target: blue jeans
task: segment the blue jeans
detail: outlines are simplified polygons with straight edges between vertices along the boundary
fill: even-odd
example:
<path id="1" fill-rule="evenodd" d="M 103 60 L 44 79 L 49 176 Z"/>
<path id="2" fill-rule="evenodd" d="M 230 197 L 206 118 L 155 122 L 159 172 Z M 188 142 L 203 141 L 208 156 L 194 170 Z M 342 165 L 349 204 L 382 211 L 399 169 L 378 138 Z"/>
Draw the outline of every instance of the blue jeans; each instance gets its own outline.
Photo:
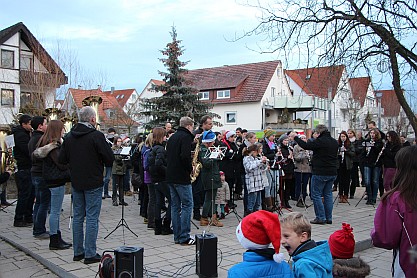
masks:
<path id="1" fill-rule="evenodd" d="M 376 202 L 377 195 L 379 186 L 379 181 L 381 173 L 381 168 L 379 167 L 373 167 L 365 166 L 364 169 L 364 175 L 366 190 L 368 196 L 368 200 L 375 202 Z"/>
<path id="2" fill-rule="evenodd" d="M 77 190 L 72 186 L 73 204 L 73 210 L 74 214 L 73 219 L 73 242 L 74 256 L 85 254 L 85 258 L 92 258 L 97 254 L 96 249 L 96 244 L 99 225 L 99 218 L 102 202 L 101 193 L 102 195 L 102 187 L 89 190 Z M 86 217 L 85 240 L 84 237 L 84 220 Z"/>
<path id="3" fill-rule="evenodd" d="M 332 187 L 335 180 L 337 176 L 330 176 L 312 175 L 311 184 L 311 197 L 313 201 L 315 214 L 317 219 L 321 221 L 325 221 L 326 220 L 331 221 L 332 219 L 333 202 L 332 195 Z M 324 197 L 324 205 L 322 199 L 320 198 Z"/>
<path id="4" fill-rule="evenodd" d="M 186 185 L 180 184 L 169 184 L 170 191 L 171 197 L 171 215 L 174 234 L 174 243 L 182 243 L 187 242 L 190 237 L 191 221 L 191 217 L 193 206 L 193 200 L 192 189 L 191 184 Z"/>
<path id="5" fill-rule="evenodd" d="M 60 227 L 59 223 L 63 200 L 64 199 L 65 187 L 64 185 L 57 187 L 49 188 L 51 196 L 50 209 L 50 216 L 49 221 L 50 231 L 50 235 L 54 235 L 57 234 L 60 229 L 59 227 Z"/>
<path id="6" fill-rule="evenodd" d="M 261 195 L 262 191 L 258 191 L 254 192 L 248 193 L 248 199 L 247 210 L 251 212 L 257 211 L 258 210 L 261 203 Z"/>
<path id="7" fill-rule="evenodd" d="M 16 183 L 18 192 L 17 203 L 15 211 L 15 218 L 14 216 L 15 221 L 22 221 L 26 219 L 32 220 L 33 209 L 35 194 L 35 189 L 32 183 L 31 174 L 30 169 L 24 169 L 22 170 L 18 170 L 15 175 Z"/>
<path id="8" fill-rule="evenodd" d="M 45 223 L 46 225 L 47 214 L 50 204 L 51 195 L 49 189 L 46 184 L 43 178 L 38 176 L 32 176 L 32 183 L 35 188 L 35 195 L 36 201 L 33 212 L 33 235 L 35 236 L 40 235 L 46 232 Z"/>
<path id="9" fill-rule="evenodd" d="M 109 188 L 108 188 L 112 174 L 112 168 L 111 166 L 109 167 L 105 167 L 105 175 L 103 181 L 103 195 L 107 197 L 108 195 L 109 197 Z"/>

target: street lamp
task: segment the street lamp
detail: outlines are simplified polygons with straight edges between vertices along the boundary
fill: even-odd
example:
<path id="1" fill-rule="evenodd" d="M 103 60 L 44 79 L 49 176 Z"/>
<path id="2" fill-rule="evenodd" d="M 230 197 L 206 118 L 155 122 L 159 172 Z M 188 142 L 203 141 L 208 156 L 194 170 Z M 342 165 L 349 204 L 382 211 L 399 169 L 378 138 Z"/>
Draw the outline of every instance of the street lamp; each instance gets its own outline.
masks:
<path id="1" fill-rule="evenodd" d="M 375 95 L 378 102 L 378 129 L 381 130 L 381 101 L 383 93 L 381 92 L 376 92 Z"/>

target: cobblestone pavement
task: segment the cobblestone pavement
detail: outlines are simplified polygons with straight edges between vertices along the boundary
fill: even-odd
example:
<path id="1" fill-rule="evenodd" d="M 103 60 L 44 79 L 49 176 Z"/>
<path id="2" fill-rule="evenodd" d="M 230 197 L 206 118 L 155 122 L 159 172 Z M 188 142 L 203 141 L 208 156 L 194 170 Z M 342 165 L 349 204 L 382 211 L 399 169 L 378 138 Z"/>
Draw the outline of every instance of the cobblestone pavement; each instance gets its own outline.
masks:
<path id="1" fill-rule="evenodd" d="M 144 248 L 144 259 L 145 277 L 197 277 L 195 269 L 195 247 L 186 247 L 174 244 L 172 236 L 154 235 L 153 231 L 147 229 L 147 225 L 143 223 L 143 218 L 139 216 L 139 207 L 135 196 L 125 198 L 129 205 L 125 209 L 125 221 L 138 236 L 136 237 L 126 229 L 120 227 L 108 238 L 104 239 L 117 225 L 121 216 L 121 206 L 115 207 L 111 205 L 111 199 L 104 200 L 100 217 L 100 227 L 97 244 L 100 253 L 106 250 L 112 251 L 121 246 L 136 246 Z M 95 277 L 98 270 L 98 264 L 85 265 L 81 262 L 72 262 L 73 250 L 52 251 L 48 249 L 49 240 L 39 240 L 32 238 L 32 228 L 13 228 L 14 207 L 9 207 L 6 213 L 0 212 L 0 221 L 2 229 L 1 237 L 22 247 L 29 253 L 37 255 L 38 259 L 47 263 L 52 271 L 60 276 L 85 277 Z M 363 193 L 364 188 L 358 188 L 355 199 L 349 200 L 350 204 L 339 204 L 335 201 L 333 216 L 333 225 L 313 225 L 312 236 L 314 240 L 323 240 L 328 238 L 331 233 L 341 228 L 341 223 L 346 222 L 352 225 L 357 243 L 361 250 L 370 246 L 369 234 L 373 225 L 374 207 L 365 205 L 365 201 L 362 201 L 355 207 Z M 218 239 L 218 277 L 227 277 L 227 270 L 233 265 L 241 261 L 244 250 L 236 240 L 235 231 L 238 221 L 234 214 L 230 214 L 224 219 L 224 228 L 212 227 L 204 227 L 205 233 L 214 233 Z M 9 273 L 16 277 L 56 277 L 52 272 L 46 269 L 36 260 L 13 248 L 4 241 L 0 241 L 0 250 L 2 254 L 0 258 L 0 277 L 9 277 Z M 375 248 L 371 248 L 357 253 L 372 266 L 372 277 L 390 277 L 390 269 L 391 251 Z M 70 215 L 70 196 L 66 195 L 64 200 L 63 211 L 61 218 L 61 230 L 64 240 L 71 242 Z M 294 206 L 294 210 L 304 212 L 310 220 L 314 218 L 314 211 L 312 207 L 305 209 Z M 203 227 L 196 226 L 200 229 L 192 225 L 191 235 L 203 233 Z M 237 213 L 242 216 L 242 201 L 237 201 L 238 206 Z M 22 271 L 19 276 L 15 276 L 16 271 Z M 308 199 L 307 204 L 312 203 Z M 285 250 L 280 250 L 286 254 Z"/>

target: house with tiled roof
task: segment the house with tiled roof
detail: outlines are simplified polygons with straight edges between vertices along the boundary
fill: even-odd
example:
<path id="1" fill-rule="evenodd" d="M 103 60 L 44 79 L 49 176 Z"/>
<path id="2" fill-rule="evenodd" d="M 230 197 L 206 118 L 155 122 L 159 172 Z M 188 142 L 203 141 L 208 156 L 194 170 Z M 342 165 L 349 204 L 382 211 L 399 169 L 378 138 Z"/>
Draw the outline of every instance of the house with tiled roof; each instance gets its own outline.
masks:
<path id="1" fill-rule="evenodd" d="M 127 89 L 117 90 L 113 87 L 112 86 L 110 91 L 103 91 L 104 94 L 107 94 L 115 98 L 121 107 L 122 107 L 126 114 L 127 114 L 134 118 L 137 118 L 138 116 L 139 105 L 137 101 L 139 96 L 139 95 L 136 90 L 137 89 Z"/>
<path id="2" fill-rule="evenodd" d="M 291 89 L 291 99 L 286 101 L 292 103 L 293 111 L 295 110 L 296 116 L 302 120 L 308 120 L 311 127 L 313 127 L 319 123 L 329 125 L 332 127 L 331 131 L 332 135 L 337 135 L 340 131 L 349 129 L 350 119 L 349 111 L 352 105 L 352 94 L 346 69 L 344 65 L 337 65 L 335 66 L 310 68 L 290 70 L 285 70 L 285 74 Z M 313 99 L 306 106 L 302 106 L 304 99 Z M 331 117 L 329 121 L 329 109 L 331 112 Z M 305 111 L 304 107 L 310 110 L 311 111 Z"/>
<path id="3" fill-rule="evenodd" d="M 62 108 L 68 115 L 74 117 L 83 106 L 83 100 L 89 97 L 94 96 L 101 97 L 102 101 L 98 106 L 98 117 L 97 121 L 100 125 L 100 130 L 106 132 L 108 128 L 113 127 L 117 129 L 119 134 L 125 133 L 130 134 L 136 134 L 138 125 L 136 121 L 125 112 L 116 99 L 111 94 L 105 93 L 100 88 L 87 90 L 81 89 L 69 88 L 63 103 Z"/>
<path id="4" fill-rule="evenodd" d="M 349 82 L 352 94 L 353 102 L 352 109 L 350 110 L 351 116 L 351 122 L 350 127 L 356 129 L 361 129 L 366 126 L 365 120 L 366 118 L 371 119 L 377 122 L 378 118 L 378 113 L 377 101 L 371 79 L 368 75 L 368 77 L 364 77 L 350 78 Z M 383 109 L 382 112 L 383 115 Z"/>
<path id="5" fill-rule="evenodd" d="M 68 82 L 67 77 L 60 67 L 23 23 L 20 22 L 16 24 L 0 31 L 0 124 L 10 124 L 19 112 L 32 114 L 36 114 L 48 107 L 53 107 L 56 93 L 56 89 Z"/>
<path id="6" fill-rule="evenodd" d="M 275 97 L 289 94 L 289 88 L 284 76 L 281 61 L 271 61 L 255 63 L 235 65 L 230 65 L 219 67 L 189 70 L 185 77 L 188 81 L 189 85 L 198 89 L 201 100 L 211 103 L 213 106 L 212 112 L 221 116 L 220 122 L 223 126 L 216 129 L 235 130 L 238 126 L 250 130 L 259 130 L 264 128 L 268 125 L 273 126 L 279 124 L 279 117 L 282 111 L 274 104 Z"/>
<path id="7" fill-rule="evenodd" d="M 381 101 L 381 105 L 383 112 L 381 119 L 381 129 L 384 131 L 388 131 L 393 130 L 400 134 L 407 134 L 411 132 L 411 127 L 410 127 L 408 119 L 405 114 L 399 102 L 394 90 L 377 90 L 376 93 L 380 93 L 382 96 Z"/>

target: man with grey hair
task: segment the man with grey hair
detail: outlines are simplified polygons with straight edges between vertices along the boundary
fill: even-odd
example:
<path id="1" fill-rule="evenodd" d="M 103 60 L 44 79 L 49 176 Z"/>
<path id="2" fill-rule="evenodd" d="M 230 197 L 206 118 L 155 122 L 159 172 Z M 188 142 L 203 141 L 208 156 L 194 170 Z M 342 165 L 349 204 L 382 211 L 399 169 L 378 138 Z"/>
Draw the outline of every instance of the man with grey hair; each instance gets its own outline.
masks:
<path id="1" fill-rule="evenodd" d="M 191 183 L 192 163 L 191 152 L 193 147 L 191 147 L 194 137 L 193 133 L 194 123 L 192 119 L 188 117 L 182 117 L 180 120 L 180 126 L 176 132 L 170 138 L 167 142 L 167 162 L 166 179 L 170 189 L 171 201 L 171 215 L 174 234 L 174 242 L 183 245 L 195 245 L 195 240 L 190 237 L 191 216 L 193 207 L 193 199 Z"/>
<path id="2" fill-rule="evenodd" d="M 330 133 L 325 125 L 319 124 L 316 128 L 316 132 L 320 135 L 313 141 L 308 141 L 306 142 L 299 138 L 295 132 L 292 133 L 297 144 L 302 148 L 306 150 L 312 150 L 313 152 L 312 160 L 311 197 L 313 202 L 316 218 L 309 222 L 313 224 L 332 224 L 332 212 L 333 208 L 332 189 L 333 184 L 337 176 L 338 160 L 338 143 L 335 139 L 331 137 Z M 322 201 L 322 195 L 324 198 L 324 204 Z"/>
<path id="3" fill-rule="evenodd" d="M 96 250 L 96 244 L 98 232 L 98 221 L 102 203 L 103 169 L 112 165 L 114 158 L 111 148 L 107 143 L 104 134 L 96 130 L 96 114 L 94 109 L 88 105 L 79 110 L 79 121 L 66 136 L 62 145 L 59 156 L 59 162 L 65 164 L 69 164 L 70 168 L 72 184 L 73 208 L 74 213 L 73 220 L 73 237 L 74 261 L 79 261 L 83 259 L 85 264 L 89 264 L 99 262 L 101 257 Z M 84 218 L 86 218 L 85 239 L 84 238 Z"/>

